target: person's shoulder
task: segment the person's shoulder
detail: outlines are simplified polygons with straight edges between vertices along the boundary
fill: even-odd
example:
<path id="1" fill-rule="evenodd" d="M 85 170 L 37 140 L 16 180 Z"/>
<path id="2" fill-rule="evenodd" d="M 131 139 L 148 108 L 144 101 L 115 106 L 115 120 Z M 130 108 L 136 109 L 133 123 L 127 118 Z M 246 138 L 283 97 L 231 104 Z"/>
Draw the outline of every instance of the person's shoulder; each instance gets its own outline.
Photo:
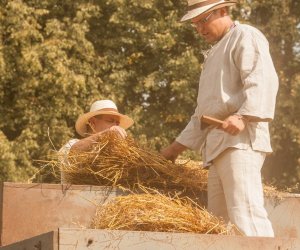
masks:
<path id="1" fill-rule="evenodd" d="M 234 32 L 234 34 L 235 38 L 243 43 L 245 42 L 247 43 L 251 43 L 258 44 L 256 43 L 268 44 L 268 42 L 264 34 L 258 29 L 257 28 L 247 24 L 242 24 L 238 22 L 236 22 L 236 26 Z"/>
<path id="2" fill-rule="evenodd" d="M 72 139 L 71 139 L 66 143 L 69 144 L 73 144 L 79 141 L 81 139 L 74 138 Z"/>
<path id="3" fill-rule="evenodd" d="M 79 141 L 80 140 L 76 138 L 72 138 L 74 139 L 71 139 L 66 143 L 63 145 L 59 151 L 69 150 L 75 143 Z"/>
<path id="4" fill-rule="evenodd" d="M 265 39 L 265 37 L 263 33 L 257 28 L 255 27 L 250 25 L 237 22 L 236 21 L 236 26 L 235 30 L 238 35 L 243 36 L 252 36 L 261 38 Z"/>

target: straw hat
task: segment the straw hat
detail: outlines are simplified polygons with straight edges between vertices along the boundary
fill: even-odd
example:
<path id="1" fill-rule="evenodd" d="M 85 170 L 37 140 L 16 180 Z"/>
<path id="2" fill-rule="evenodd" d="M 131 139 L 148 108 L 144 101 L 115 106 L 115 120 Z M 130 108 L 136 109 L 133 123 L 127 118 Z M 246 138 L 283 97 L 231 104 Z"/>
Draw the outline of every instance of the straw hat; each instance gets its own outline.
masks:
<path id="1" fill-rule="evenodd" d="M 231 6 L 237 3 L 237 1 L 233 0 L 229 1 L 223 0 L 188 0 L 188 12 L 182 17 L 181 21 L 183 22 L 194 18 L 204 13 L 227 6 Z"/>
<path id="2" fill-rule="evenodd" d="M 76 122 L 75 127 L 77 133 L 84 137 L 87 135 L 87 127 L 89 119 L 95 116 L 105 114 L 114 115 L 119 117 L 120 119 L 120 126 L 125 129 L 126 129 L 133 125 L 134 121 L 129 117 L 118 112 L 117 106 L 116 105 L 113 101 L 109 100 L 99 100 L 94 102 L 91 106 L 90 111 L 82 115 L 80 115 Z"/>

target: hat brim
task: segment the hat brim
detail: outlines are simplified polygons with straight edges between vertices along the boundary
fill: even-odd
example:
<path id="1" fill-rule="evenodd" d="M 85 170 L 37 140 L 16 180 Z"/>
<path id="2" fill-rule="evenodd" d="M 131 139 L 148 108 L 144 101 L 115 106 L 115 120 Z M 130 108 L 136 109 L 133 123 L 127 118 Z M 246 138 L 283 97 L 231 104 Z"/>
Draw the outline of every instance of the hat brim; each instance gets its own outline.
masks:
<path id="1" fill-rule="evenodd" d="M 99 111 L 89 112 L 80 116 L 79 117 L 76 122 L 75 127 L 77 133 L 83 137 L 85 137 L 89 134 L 86 133 L 88 132 L 87 130 L 88 120 L 93 117 L 99 115 L 106 114 L 118 116 L 120 118 L 120 122 L 119 126 L 125 129 L 126 129 L 133 125 L 135 123 L 134 122 L 131 118 L 126 115 L 124 115 L 114 111 L 100 111 L 102 110 Z"/>
<path id="2" fill-rule="evenodd" d="M 234 1 L 227 1 L 225 2 L 224 2 L 212 4 L 202 7 L 197 8 L 187 12 L 187 14 L 186 14 L 182 17 L 180 21 L 183 22 L 190 20 L 200 15 L 213 10 L 228 6 L 232 6 L 236 4 L 238 2 Z"/>

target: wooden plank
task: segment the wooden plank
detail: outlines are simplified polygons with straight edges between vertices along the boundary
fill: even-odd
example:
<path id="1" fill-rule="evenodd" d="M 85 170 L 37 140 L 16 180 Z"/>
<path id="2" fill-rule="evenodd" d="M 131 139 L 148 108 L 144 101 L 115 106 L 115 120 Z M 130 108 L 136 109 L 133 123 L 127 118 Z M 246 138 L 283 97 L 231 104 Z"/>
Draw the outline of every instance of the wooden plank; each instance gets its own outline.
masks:
<path id="1" fill-rule="evenodd" d="M 265 198 L 265 202 L 266 210 L 268 211 L 268 215 L 273 227 L 275 235 L 278 235 L 286 237 L 300 238 L 300 201 L 299 194 L 290 194 L 282 197 L 276 198 Z"/>
<path id="2" fill-rule="evenodd" d="M 115 189 L 108 187 L 76 185 L 44 184 L 3 183 L 1 186 L 0 197 L 1 204 L 0 209 L 0 221 L 1 245 L 5 245 L 22 240 L 47 232 L 57 230 L 58 227 L 65 227 L 69 228 L 80 227 L 88 227 L 92 218 L 94 215 L 96 206 L 94 204 L 101 204 L 106 202 L 116 196 L 125 194 Z M 300 238 L 300 194 L 293 194 L 283 193 L 280 200 L 276 198 L 266 198 L 266 207 L 276 235 L 282 237 L 291 237 Z"/>
<path id="3" fill-rule="evenodd" d="M 32 238 L 17 242 L 0 248 L 2 250 L 58 250 L 58 233 L 53 231 L 44 234 L 33 237 Z"/>
<path id="4" fill-rule="evenodd" d="M 0 246 L 4 245 L 3 241 L 2 236 L 4 233 L 4 214 L 5 214 L 3 210 L 3 204 L 4 194 L 3 196 L 4 192 L 4 184 L 3 182 L 1 186 L 0 184 Z"/>
<path id="5" fill-rule="evenodd" d="M 114 197 L 122 194 L 122 192 L 110 187 L 78 186 L 71 186 L 65 189 L 65 185 L 57 184 L 20 184 L 4 183 L 2 187 L 1 198 L 1 245 L 7 245 L 19 241 L 47 232 L 57 230 L 58 227 L 88 227 L 95 212 L 96 208 L 96 204 L 104 204 Z"/>
<path id="6" fill-rule="evenodd" d="M 22 189 L 35 189 L 44 190 L 48 189 L 55 190 L 61 190 L 63 191 L 74 190 L 99 191 L 103 191 L 105 188 L 110 190 L 114 192 L 118 190 L 116 188 L 101 186 L 81 185 L 62 184 L 58 184 L 38 183 L 19 183 L 7 182 L 3 182 L 1 186 L 2 189 L 12 188 L 15 189 L 19 188 Z"/>
<path id="7" fill-rule="evenodd" d="M 173 233 L 151 232 L 117 231 L 107 230 L 77 229 L 59 228 L 59 250 L 88 249 L 109 249 L 132 250 L 151 250 L 155 249 L 166 250 L 176 249 L 181 250 L 185 249 L 190 250 L 208 249 L 213 250 L 255 250 L 259 249 L 268 250 L 280 249 L 291 250 L 300 250 L 300 239 L 253 237 L 230 236 L 214 235 L 206 235 L 187 233 Z"/>

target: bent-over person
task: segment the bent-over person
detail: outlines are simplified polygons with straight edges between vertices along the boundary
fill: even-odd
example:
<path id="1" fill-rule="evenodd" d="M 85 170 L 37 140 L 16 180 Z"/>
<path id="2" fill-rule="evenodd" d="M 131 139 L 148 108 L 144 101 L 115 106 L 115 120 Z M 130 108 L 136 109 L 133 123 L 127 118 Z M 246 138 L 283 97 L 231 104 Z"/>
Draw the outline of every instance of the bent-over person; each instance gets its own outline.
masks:
<path id="1" fill-rule="evenodd" d="M 109 100 L 98 100 L 93 103 L 90 108 L 90 111 L 82 115 L 80 115 L 75 124 L 75 128 L 77 133 L 83 138 L 81 139 L 72 139 L 67 142 L 59 151 L 59 153 L 62 158 L 63 164 L 69 164 L 68 159 L 69 153 L 73 153 L 84 152 L 91 150 L 94 144 L 99 140 L 99 136 L 104 133 L 108 131 L 114 131 L 124 138 L 127 136 L 126 129 L 132 126 L 134 122 L 131 118 L 126 115 L 119 113 L 116 105 L 113 101 Z M 61 171 L 61 183 L 65 183 L 64 173 Z"/>

